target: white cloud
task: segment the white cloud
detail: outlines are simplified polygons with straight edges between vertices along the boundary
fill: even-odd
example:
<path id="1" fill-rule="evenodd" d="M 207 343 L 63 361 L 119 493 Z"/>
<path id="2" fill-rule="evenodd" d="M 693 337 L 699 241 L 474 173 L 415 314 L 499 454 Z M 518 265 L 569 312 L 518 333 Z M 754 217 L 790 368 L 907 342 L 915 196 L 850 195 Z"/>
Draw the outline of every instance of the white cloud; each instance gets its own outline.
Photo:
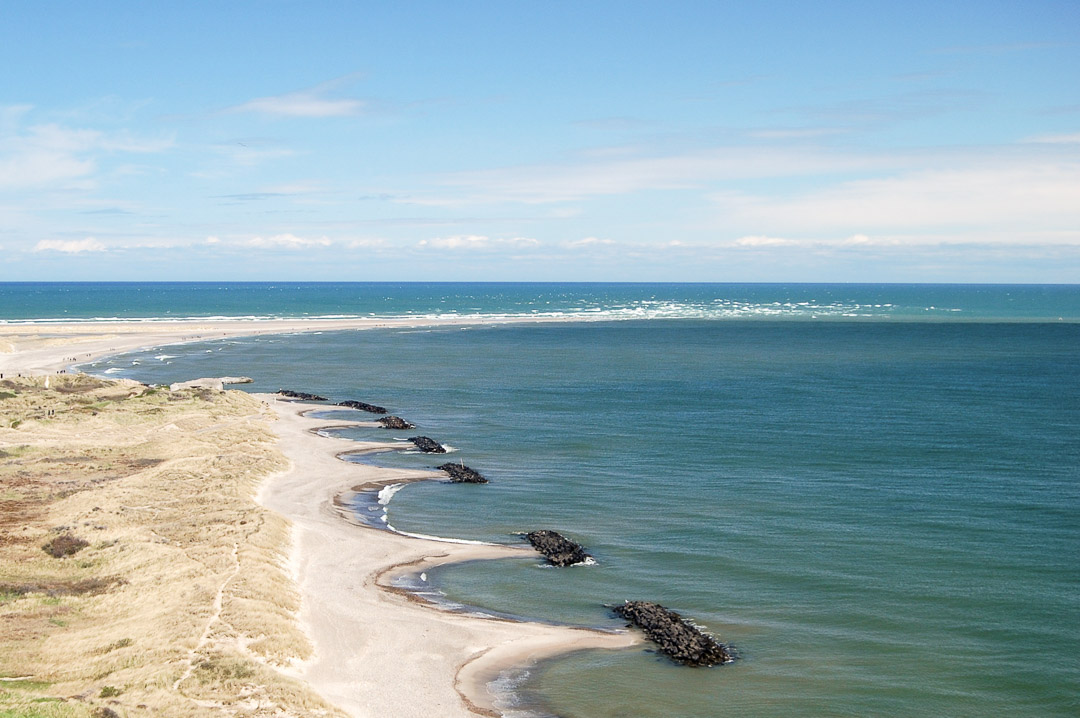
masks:
<path id="1" fill-rule="evenodd" d="M 417 247 L 452 250 L 486 250 L 500 248 L 521 248 L 537 246 L 541 243 L 537 239 L 520 237 L 508 238 L 495 238 L 479 235 L 456 235 L 456 236 L 437 238 L 419 241 Z"/>
<path id="2" fill-rule="evenodd" d="M 371 239 L 354 239 L 349 241 L 346 245 L 347 248 L 352 249 L 376 249 L 386 247 L 388 243 L 385 239 L 377 238 Z"/>
<path id="3" fill-rule="evenodd" d="M 346 98 L 334 99 L 323 97 L 324 88 L 296 92 L 275 96 L 256 98 L 228 109 L 229 113 L 255 113 L 287 117 L 317 118 L 351 116 L 361 114 L 365 108 L 365 103 L 359 100 Z"/>
<path id="4" fill-rule="evenodd" d="M 254 248 L 271 249 L 284 249 L 293 250 L 309 248 L 330 246 L 333 242 L 326 237 L 311 239 L 299 237 L 289 233 L 264 237 L 258 236 L 241 243 L 245 246 Z"/>
<path id="5" fill-rule="evenodd" d="M 565 246 L 572 248 L 583 248 L 593 246 L 603 246 L 616 244 L 614 240 L 606 238 L 590 237 L 564 242 Z"/>
<path id="6" fill-rule="evenodd" d="M 55 251 L 70 254 L 74 254 L 86 252 L 103 252 L 107 250 L 105 245 L 93 237 L 88 237 L 82 240 L 41 240 L 34 246 L 32 251 L 36 252 L 47 251 Z"/>
<path id="7" fill-rule="evenodd" d="M 744 236 L 732 242 L 735 247 L 747 247 L 751 248 L 758 247 L 771 247 L 790 246 L 798 244 L 796 240 L 766 236 Z"/>

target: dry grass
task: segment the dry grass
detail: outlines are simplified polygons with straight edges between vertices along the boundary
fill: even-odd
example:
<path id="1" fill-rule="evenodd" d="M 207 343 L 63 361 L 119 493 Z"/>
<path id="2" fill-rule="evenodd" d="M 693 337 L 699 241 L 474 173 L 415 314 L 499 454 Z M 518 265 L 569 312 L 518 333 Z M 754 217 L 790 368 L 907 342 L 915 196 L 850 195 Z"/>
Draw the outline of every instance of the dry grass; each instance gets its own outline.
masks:
<path id="1" fill-rule="evenodd" d="M 283 519 L 259 507 L 252 498 L 260 480 L 286 465 L 266 424 L 270 416 L 259 401 L 239 392 L 153 390 L 133 382 L 61 375 L 44 378 L 0 380 L 0 525 L 0 718 L 41 716 L 142 715 L 197 716 L 223 715 L 254 716 L 341 715 L 307 687 L 278 670 L 309 657 L 311 648 L 294 620 L 299 600 L 283 566 L 290 531 Z M 54 559 L 41 547 L 70 545 L 65 536 L 88 542 L 83 550 Z"/>

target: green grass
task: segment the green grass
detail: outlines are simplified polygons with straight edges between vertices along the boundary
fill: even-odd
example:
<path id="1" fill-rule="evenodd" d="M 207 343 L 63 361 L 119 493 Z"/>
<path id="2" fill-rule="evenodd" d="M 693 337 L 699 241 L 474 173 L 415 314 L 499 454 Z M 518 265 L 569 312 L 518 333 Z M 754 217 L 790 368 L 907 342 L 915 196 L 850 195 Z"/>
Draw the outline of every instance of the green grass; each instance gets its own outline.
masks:
<path id="1" fill-rule="evenodd" d="M 12 691 L 16 690 L 23 691 L 40 691 L 50 687 L 51 683 L 44 681 L 36 681 L 31 679 L 25 680 L 6 680 L 0 679 L 0 698 L 3 698 L 3 691 Z"/>

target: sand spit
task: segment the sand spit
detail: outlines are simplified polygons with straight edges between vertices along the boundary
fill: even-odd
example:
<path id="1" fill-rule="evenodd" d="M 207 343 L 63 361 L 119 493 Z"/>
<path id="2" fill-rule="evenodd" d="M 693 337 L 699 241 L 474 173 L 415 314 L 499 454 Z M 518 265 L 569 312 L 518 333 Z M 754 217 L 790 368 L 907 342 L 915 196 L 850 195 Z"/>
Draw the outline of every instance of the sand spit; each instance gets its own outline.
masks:
<path id="1" fill-rule="evenodd" d="M 324 331 L 457 326 L 571 321 L 560 317 L 447 316 L 442 317 L 232 320 L 228 319 L 169 321 L 74 322 L 62 324 L 0 323 L 0 375 L 53 373 L 77 363 L 83 363 L 111 355 L 147 348 L 234 337 Z"/>
<path id="2" fill-rule="evenodd" d="M 356 716 L 456 716 L 499 715 L 487 684 L 507 667 L 525 664 L 574 649 L 627 647 L 639 641 L 634 635 L 531 623 L 520 623 L 440 610 L 392 587 L 393 578 L 451 562 L 533 555 L 531 550 L 517 546 L 464 544 L 412 538 L 351 523 L 336 497 L 355 489 L 443 476 L 439 473 L 398 470 L 344 462 L 337 455 L 363 449 L 400 448 L 400 444 L 363 443 L 313 434 L 327 422 L 304 414 L 321 406 L 276 400 L 272 395 L 262 395 L 280 419 L 274 425 L 283 452 L 293 462 L 290 470 L 265 482 L 258 501 L 293 523 L 295 540 L 292 563 L 302 596 L 301 623 L 315 645 L 315 656 L 298 673 L 328 699 Z M 390 690 L 388 686 L 408 686 L 408 691 Z"/>

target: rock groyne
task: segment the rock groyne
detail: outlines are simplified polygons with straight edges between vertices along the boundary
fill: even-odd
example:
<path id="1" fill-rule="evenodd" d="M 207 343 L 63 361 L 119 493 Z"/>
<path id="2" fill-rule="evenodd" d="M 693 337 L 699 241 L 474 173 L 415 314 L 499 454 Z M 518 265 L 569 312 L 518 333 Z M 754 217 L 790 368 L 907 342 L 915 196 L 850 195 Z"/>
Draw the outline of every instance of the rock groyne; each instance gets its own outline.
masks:
<path id="1" fill-rule="evenodd" d="M 690 666 L 710 666 L 733 661 L 733 655 L 725 646 L 687 621 L 679 614 L 656 603 L 641 601 L 627 601 L 624 605 L 613 607 L 614 613 L 642 630 L 649 639 L 658 645 L 660 652 L 679 663 Z"/>
<path id="2" fill-rule="evenodd" d="M 478 472 L 462 463 L 446 463 L 437 467 L 437 468 L 445 472 L 450 476 L 451 482 L 458 483 L 488 483 L 488 479 L 484 477 Z"/>
<path id="3" fill-rule="evenodd" d="M 537 530 L 525 534 L 525 539 L 553 565 L 562 567 L 582 563 L 591 558 L 585 551 L 582 546 L 551 530 Z"/>

